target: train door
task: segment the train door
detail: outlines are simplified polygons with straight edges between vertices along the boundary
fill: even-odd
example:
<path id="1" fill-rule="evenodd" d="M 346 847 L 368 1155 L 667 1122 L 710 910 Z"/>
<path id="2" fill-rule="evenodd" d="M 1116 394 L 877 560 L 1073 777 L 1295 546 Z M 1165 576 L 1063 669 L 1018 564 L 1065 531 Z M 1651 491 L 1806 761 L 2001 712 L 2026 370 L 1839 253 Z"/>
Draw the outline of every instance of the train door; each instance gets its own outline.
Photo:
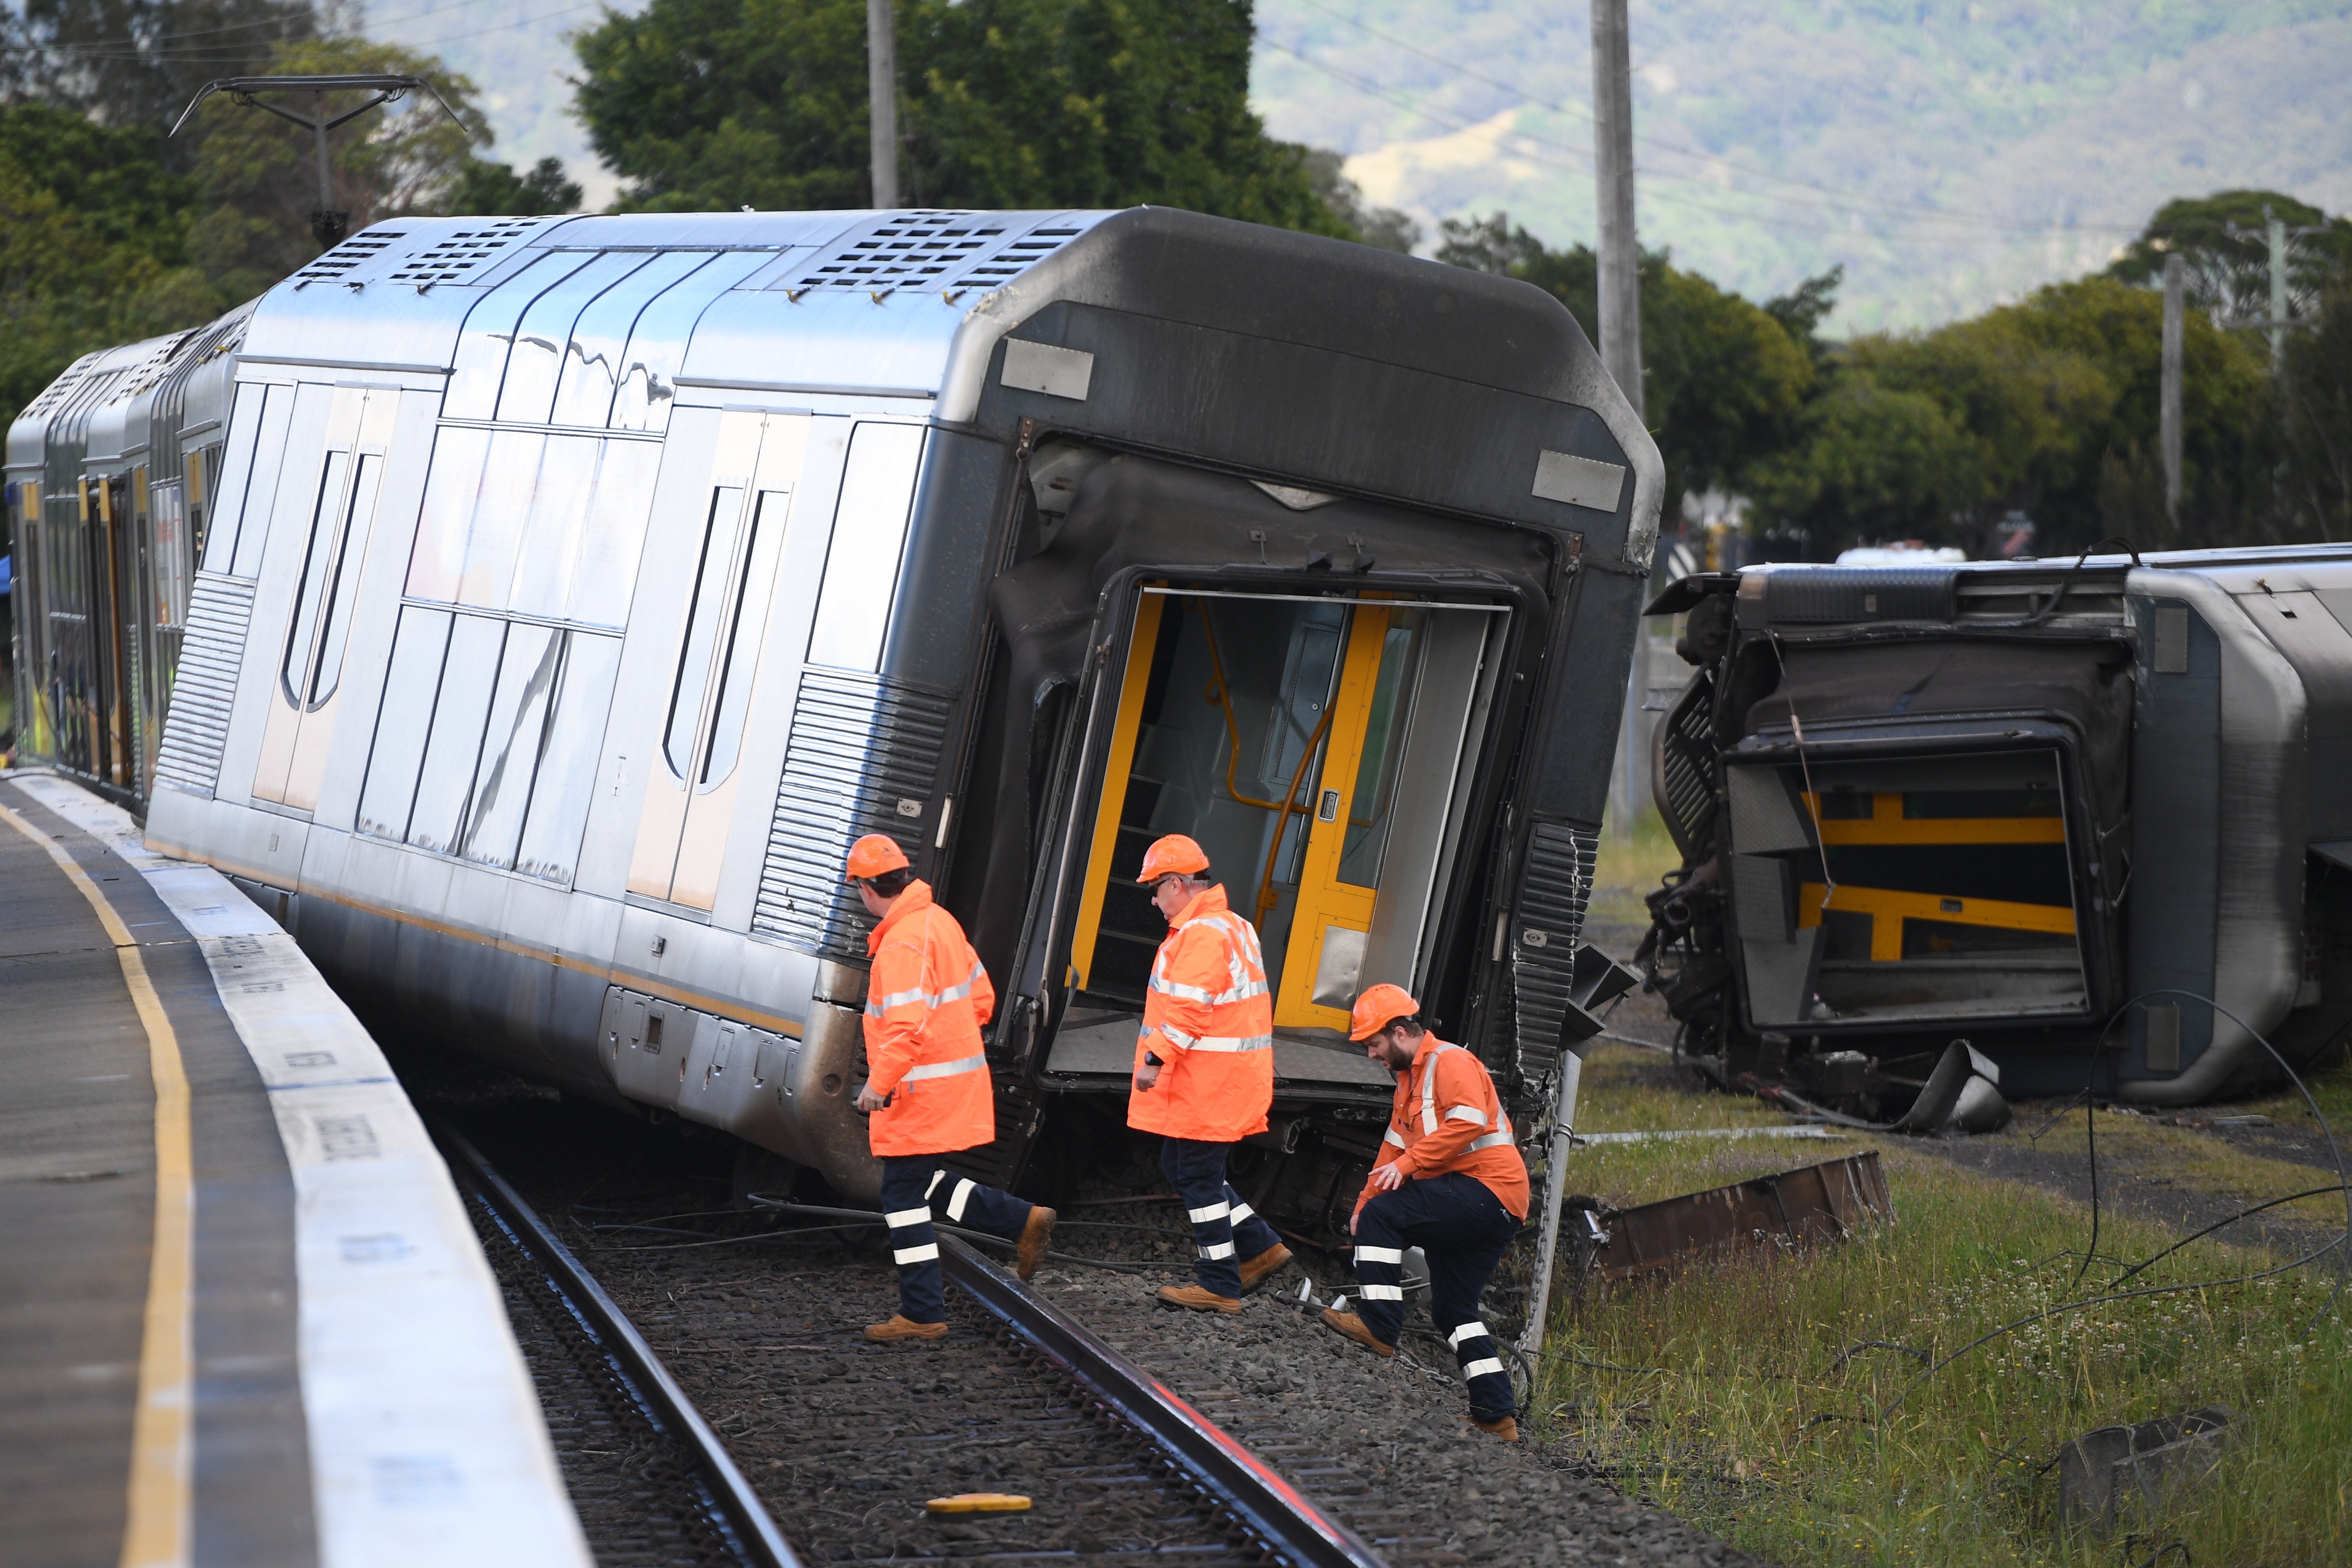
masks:
<path id="1" fill-rule="evenodd" d="M 332 388 L 324 450 L 312 497 L 312 511 L 293 608 L 282 642 L 253 792 L 256 797 L 302 810 L 314 810 L 336 718 L 343 659 L 400 393 L 394 389 Z"/>
<path id="2" fill-rule="evenodd" d="M 1458 824 L 1465 751 L 1484 704 L 1488 646 L 1502 616 L 1486 606 L 1445 606 L 1147 589 L 1123 678 L 1071 952 L 1074 987 L 1095 1006 L 1139 1007 L 1165 924 L 1134 879 L 1145 845 L 1164 832 L 1186 832 L 1202 843 L 1232 905 L 1259 925 L 1280 1030 L 1344 1031 L 1352 994 L 1376 977 L 1414 984 Z"/>
<path id="3" fill-rule="evenodd" d="M 777 574 L 813 423 L 812 415 L 730 411 L 722 414 L 702 523 L 695 541 L 698 555 L 688 613 L 660 724 L 658 758 L 648 785 L 627 883 L 630 893 L 708 911 L 715 904 L 728 830 L 736 800 L 742 738 L 751 706 L 753 681 L 772 613 Z"/>

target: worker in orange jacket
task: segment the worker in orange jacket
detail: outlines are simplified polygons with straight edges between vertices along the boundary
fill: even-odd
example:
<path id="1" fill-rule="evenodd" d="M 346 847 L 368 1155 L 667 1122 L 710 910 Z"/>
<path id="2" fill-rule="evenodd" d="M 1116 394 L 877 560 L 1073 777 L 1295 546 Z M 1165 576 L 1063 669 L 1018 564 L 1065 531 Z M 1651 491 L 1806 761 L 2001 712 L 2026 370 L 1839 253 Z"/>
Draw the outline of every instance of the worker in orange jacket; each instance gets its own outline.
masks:
<path id="1" fill-rule="evenodd" d="M 1423 1027 L 1418 1002 L 1400 987 L 1383 982 L 1365 989 L 1352 1006 L 1350 1039 L 1366 1044 L 1368 1057 L 1398 1075 L 1390 1124 L 1351 1220 L 1360 1307 L 1359 1312 L 1322 1312 L 1324 1323 L 1383 1357 L 1393 1356 L 1403 1320 L 1403 1250 L 1418 1245 L 1429 1260 L 1433 1324 L 1450 1342 L 1466 1383 L 1473 1423 L 1507 1441 L 1517 1441 L 1514 1394 L 1490 1332 L 1479 1314 L 1478 1301 L 1501 1256 L 1524 1222 L 1530 1197 L 1527 1171 L 1488 1071 L 1472 1052 L 1439 1040 Z"/>
<path id="2" fill-rule="evenodd" d="M 1161 1168 L 1187 1208 L 1196 1239 L 1196 1284 L 1160 1290 L 1162 1302 L 1201 1311 L 1240 1312 L 1242 1296 L 1291 1260 L 1276 1231 L 1225 1182 L 1227 1156 L 1234 1143 L 1266 1128 L 1273 1087 L 1272 1004 L 1256 931 L 1229 905 L 1199 844 L 1185 835 L 1168 835 L 1149 846 L 1139 875 L 1171 929 L 1154 959 L 1138 1049 L 1129 1125 L 1163 1135 Z"/>
<path id="3" fill-rule="evenodd" d="M 899 1282 L 900 1307 L 894 1316 L 864 1331 L 870 1341 L 934 1340 L 948 1333 L 934 1215 L 1015 1240 L 1019 1277 L 1029 1280 L 1044 1256 L 1057 1213 L 947 1171 L 936 1156 L 982 1146 L 994 1139 L 992 1085 L 980 1030 L 993 1012 L 994 989 L 956 919 L 932 901 L 930 885 L 914 878 L 904 850 L 885 835 L 860 838 L 849 851 L 846 874 L 877 924 L 867 938 L 870 965 L 864 1027 L 868 1078 L 856 1095 L 856 1109 L 869 1114 L 869 1145 L 883 1166 L 882 1199 Z"/>

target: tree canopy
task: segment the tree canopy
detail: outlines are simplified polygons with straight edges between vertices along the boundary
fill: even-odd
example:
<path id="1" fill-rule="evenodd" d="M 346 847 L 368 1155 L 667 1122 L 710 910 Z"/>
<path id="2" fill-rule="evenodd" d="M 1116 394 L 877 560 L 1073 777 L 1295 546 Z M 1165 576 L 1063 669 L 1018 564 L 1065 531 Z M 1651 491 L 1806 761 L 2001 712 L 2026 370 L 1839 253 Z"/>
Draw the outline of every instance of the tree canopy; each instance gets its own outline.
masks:
<path id="1" fill-rule="evenodd" d="M 1118 206 L 1148 202 L 1352 237 L 1353 231 L 1318 193 L 1305 149 L 1272 140 L 1246 102 L 1252 19 L 1248 0 L 901 0 L 897 7 L 902 190 L 913 204 L 982 207 Z M 628 181 L 620 205 L 639 210 L 846 207 L 870 201 L 865 6 L 861 0 L 654 0 L 635 16 L 611 15 L 579 37 L 578 107 L 600 157 Z"/>

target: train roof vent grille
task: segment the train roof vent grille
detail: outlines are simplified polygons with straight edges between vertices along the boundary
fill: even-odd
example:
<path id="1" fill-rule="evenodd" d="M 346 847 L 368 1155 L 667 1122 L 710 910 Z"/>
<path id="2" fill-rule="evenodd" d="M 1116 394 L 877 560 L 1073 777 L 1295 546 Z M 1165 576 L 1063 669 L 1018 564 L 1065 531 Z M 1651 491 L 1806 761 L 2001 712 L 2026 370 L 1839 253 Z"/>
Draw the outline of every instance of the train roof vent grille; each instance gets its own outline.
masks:
<path id="1" fill-rule="evenodd" d="M 421 288 L 434 285 L 465 283 L 554 219 L 546 216 L 490 220 L 448 235 L 417 255 L 404 260 L 387 277 L 387 281 L 411 284 Z"/>
<path id="2" fill-rule="evenodd" d="M 89 366 L 100 358 L 100 352 L 94 351 L 82 356 L 67 368 L 16 417 L 22 420 L 37 419 L 48 413 L 68 399 L 82 383 Z"/>
<path id="3" fill-rule="evenodd" d="M 1010 279 L 1051 255 L 1084 231 L 1075 226 L 1024 229 L 1003 219 L 963 212 L 927 212 L 888 220 L 824 252 L 773 286 L 795 291 L 813 287 L 936 292 L 992 286 Z"/>
<path id="4" fill-rule="evenodd" d="M 341 280 L 369 261 L 373 260 L 395 242 L 406 237 L 404 231 L 370 230 L 344 240 L 292 276 L 298 285 L 311 282 Z"/>

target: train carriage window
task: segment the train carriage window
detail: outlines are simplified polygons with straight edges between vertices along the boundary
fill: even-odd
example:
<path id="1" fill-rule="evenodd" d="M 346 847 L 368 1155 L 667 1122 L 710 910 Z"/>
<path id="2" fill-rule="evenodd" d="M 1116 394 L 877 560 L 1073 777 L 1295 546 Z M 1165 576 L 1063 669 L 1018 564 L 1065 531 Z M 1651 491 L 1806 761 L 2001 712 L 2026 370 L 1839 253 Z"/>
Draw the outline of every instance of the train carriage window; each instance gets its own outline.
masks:
<path id="1" fill-rule="evenodd" d="M 694 325 L 712 301 L 774 258 L 772 252 L 735 251 L 725 253 L 655 298 L 632 327 L 621 361 L 618 389 L 613 400 L 610 429 L 655 433 L 666 431 L 673 402 L 675 378 L 682 365 Z"/>
<path id="2" fill-rule="evenodd" d="M 497 684 L 507 622 L 488 617 L 462 615 L 456 618 L 420 773 L 406 842 L 444 854 L 455 852 L 472 792 L 490 700 Z"/>
<path id="3" fill-rule="evenodd" d="M 572 879 L 597 774 L 597 765 L 622 646 L 619 638 L 571 632 L 553 718 L 548 727 L 515 865 L 516 870 L 543 880 L 567 885 Z"/>
<path id="4" fill-rule="evenodd" d="M 345 484 L 352 455 L 334 450 L 326 455 L 318 490 L 310 534 L 281 669 L 281 684 L 285 696 L 298 710 L 307 707 L 312 683 L 320 607 L 341 544 L 341 533 L 335 525 L 344 517 Z"/>
<path id="5" fill-rule="evenodd" d="M 605 425 L 611 413 L 623 357 L 633 328 L 651 300 L 712 259 L 713 251 L 663 252 L 589 303 L 582 311 L 572 330 L 570 347 L 558 384 L 551 423 L 561 425 Z"/>
<path id="6" fill-rule="evenodd" d="M 688 777 L 699 731 L 706 687 L 709 679 L 712 651 L 738 587 L 738 542 L 744 508 L 745 489 L 740 486 L 721 486 L 713 491 L 689 611 L 687 632 L 664 733 L 664 753 L 674 776 Z"/>
<path id="7" fill-rule="evenodd" d="M 698 780 L 706 784 L 723 779 L 732 771 L 738 757 L 779 556 L 788 520 L 790 492 L 763 490 L 754 500 L 751 520 L 751 538 L 745 554 L 748 561 L 719 661 L 719 674 L 712 737 Z"/>
<path id="8" fill-rule="evenodd" d="M 862 422 L 855 427 L 846 461 L 808 654 L 809 664 L 872 672 L 878 668 L 925 439 L 922 426 Z"/>
<path id="9" fill-rule="evenodd" d="M 560 374 L 568 358 L 573 327 L 583 310 L 593 299 L 644 265 L 646 253 L 605 251 L 537 297 L 524 312 L 515 330 L 495 414 L 499 421 L 542 423 L 550 419 Z"/>
<path id="10" fill-rule="evenodd" d="M 565 601 L 564 618 L 576 622 L 618 628 L 625 624 L 646 536 L 663 449 L 658 443 L 605 439 L 594 465 L 596 477 Z M 583 449 L 593 444 L 583 440 L 576 444 Z"/>
<path id="11" fill-rule="evenodd" d="M 270 389 L 256 382 L 237 385 L 224 459 L 224 465 L 213 509 L 213 525 L 205 540 L 204 570 L 228 574 L 235 562 L 241 504 L 252 476 L 254 450 L 262 422 L 263 407 Z"/>
<path id="12" fill-rule="evenodd" d="M 239 514 L 231 574 L 245 580 L 258 576 L 284 465 L 284 458 L 296 402 L 296 389 L 289 386 L 272 386 L 260 410 L 251 463 L 251 476 Z"/>
<path id="13" fill-rule="evenodd" d="M 531 432 L 500 431 L 493 434 L 468 531 L 457 597 L 462 605 L 500 611 L 510 606 L 517 563 L 531 512 L 547 436 Z"/>
<path id="14" fill-rule="evenodd" d="M 513 866 L 525 810 L 541 758 L 542 737 L 562 662 L 563 637 L 555 628 L 517 622 L 509 628 L 497 687 L 488 709 L 487 727 L 459 851 L 465 858 L 509 869 Z"/>
<path id="15" fill-rule="evenodd" d="M 348 517 L 327 598 L 327 612 L 310 696 L 313 706 L 330 700 L 338 689 L 349 631 L 382 479 L 384 458 L 381 454 L 362 455 L 352 489 Z"/>
<path id="16" fill-rule="evenodd" d="M 490 432 L 475 428 L 444 427 L 436 433 L 405 590 L 407 597 L 446 602 L 456 601 L 465 557 L 466 545 L 489 444 Z"/>
<path id="17" fill-rule="evenodd" d="M 572 574 L 593 496 L 597 442 L 559 437 L 545 437 L 518 545 L 509 589 L 500 606 L 517 612 L 555 619 L 563 619 Z"/>
<path id="18" fill-rule="evenodd" d="M 446 418 L 488 419 L 495 411 L 518 323 L 530 304 L 590 259 L 586 252 L 548 254 L 483 296 L 469 312 L 458 343 L 441 412 Z"/>
<path id="19" fill-rule="evenodd" d="M 356 821 L 359 832 L 396 840 L 406 838 L 421 765 L 433 722 L 453 617 L 448 612 L 408 606 L 402 609 Z"/>

